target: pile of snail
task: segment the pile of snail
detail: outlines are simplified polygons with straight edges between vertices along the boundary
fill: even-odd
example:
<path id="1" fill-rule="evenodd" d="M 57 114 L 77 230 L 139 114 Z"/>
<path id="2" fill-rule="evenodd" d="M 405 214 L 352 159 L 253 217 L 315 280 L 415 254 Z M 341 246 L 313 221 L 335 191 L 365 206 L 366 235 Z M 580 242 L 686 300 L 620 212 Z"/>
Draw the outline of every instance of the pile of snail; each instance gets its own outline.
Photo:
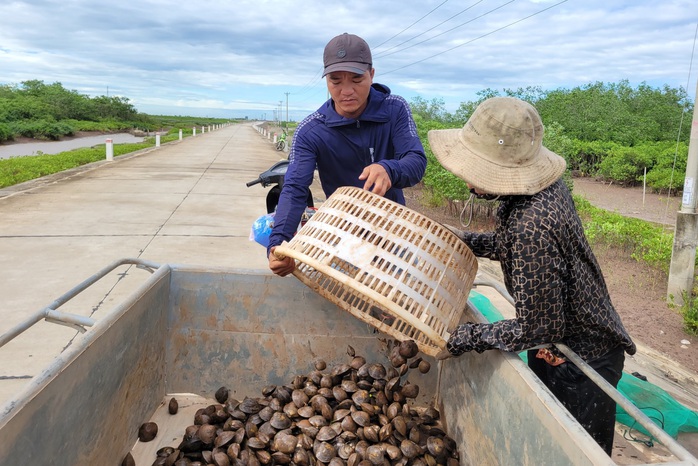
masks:
<path id="1" fill-rule="evenodd" d="M 402 379 L 411 368 L 426 374 L 430 368 L 429 363 L 418 356 L 418 348 L 415 341 L 389 341 L 389 365 L 368 362 L 348 346 L 349 363 L 328 367 L 322 359 L 314 361 L 315 370 L 307 374 L 295 376 L 289 384 L 263 387 L 260 396 L 236 400 L 230 397 L 227 388 L 222 387 L 214 394 L 217 402 L 197 411 L 193 424 L 186 428 L 178 447 L 164 447 L 158 450 L 153 466 L 199 466 L 204 465 L 227 466 L 264 466 L 287 465 L 310 466 L 379 466 L 383 465 L 412 466 L 459 466 L 459 456 L 456 443 L 440 426 L 440 413 L 434 406 L 418 407 L 409 402 L 419 395 L 419 386 Z M 173 397 L 169 406 L 170 414 L 177 413 L 177 402 Z M 157 426 L 144 427 L 140 429 L 150 437 Z"/>

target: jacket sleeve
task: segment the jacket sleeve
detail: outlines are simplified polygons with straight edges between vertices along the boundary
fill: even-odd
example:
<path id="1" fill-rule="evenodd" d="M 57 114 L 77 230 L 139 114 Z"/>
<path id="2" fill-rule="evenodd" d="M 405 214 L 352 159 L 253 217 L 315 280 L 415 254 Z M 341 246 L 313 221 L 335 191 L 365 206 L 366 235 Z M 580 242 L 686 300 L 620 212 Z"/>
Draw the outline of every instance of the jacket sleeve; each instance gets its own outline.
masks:
<path id="1" fill-rule="evenodd" d="M 424 149 L 420 139 L 408 104 L 402 97 L 394 95 L 390 97 L 394 99 L 393 118 L 391 126 L 391 138 L 395 155 L 393 159 L 382 160 L 378 162 L 385 168 L 389 175 L 394 188 L 400 189 L 410 187 L 420 182 L 425 172 L 427 161 Z"/>
<path id="2" fill-rule="evenodd" d="M 485 233 L 463 232 L 461 238 L 472 251 L 475 256 L 480 257 L 484 257 L 489 259 L 498 261 L 499 257 L 496 255 L 497 247 L 496 235 L 492 232 Z"/>
<path id="3" fill-rule="evenodd" d="M 316 152 L 306 141 L 303 131 L 294 136 L 289 155 L 290 162 L 285 176 L 284 183 L 274 217 L 274 225 L 271 232 L 267 252 L 268 257 L 271 248 L 291 239 L 295 235 L 306 207 L 307 196 L 309 188 L 312 183 L 316 164 Z"/>
<path id="4" fill-rule="evenodd" d="M 505 260 L 512 269 L 512 280 L 507 285 L 515 302 L 516 318 L 490 323 L 471 323 L 463 324 L 453 342 L 459 352 L 472 351 L 482 352 L 491 349 L 518 352 L 540 344 L 561 341 L 565 333 L 564 304 L 564 264 L 555 240 L 551 238 L 547 231 L 520 225 L 512 241 L 506 244 Z"/>

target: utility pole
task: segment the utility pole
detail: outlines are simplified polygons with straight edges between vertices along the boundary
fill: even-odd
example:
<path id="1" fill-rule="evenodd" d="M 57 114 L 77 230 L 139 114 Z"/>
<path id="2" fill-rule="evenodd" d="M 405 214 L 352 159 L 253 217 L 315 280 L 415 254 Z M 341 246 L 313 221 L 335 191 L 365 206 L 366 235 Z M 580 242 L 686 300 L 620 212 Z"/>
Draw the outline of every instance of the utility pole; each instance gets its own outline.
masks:
<path id="1" fill-rule="evenodd" d="M 286 97 L 286 126 L 286 132 L 288 132 L 288 124 L 289 120 L 288 107 L 288 100 L 289 92 L 287 92 L 285 93 Z"/>
<path id="2" fill-rule="evenodd" d="M 698 213 L 696 212 L 698 179 L 698 82 L 697 84 L 690 136 L 681 210 L 677 214 L 667 292 L 667 301 L 683 306 L 685 297 L 690 297 L 693 289 L 694 280 L 696 249 L 698 245 Z"/>

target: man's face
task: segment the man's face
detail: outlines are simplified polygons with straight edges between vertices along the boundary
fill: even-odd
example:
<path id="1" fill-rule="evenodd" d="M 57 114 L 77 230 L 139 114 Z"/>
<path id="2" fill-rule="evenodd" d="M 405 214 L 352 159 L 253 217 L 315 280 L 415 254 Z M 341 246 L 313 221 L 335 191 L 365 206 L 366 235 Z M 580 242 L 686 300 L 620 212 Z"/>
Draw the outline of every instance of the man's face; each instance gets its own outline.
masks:
<path id="1" fill-rule="evenodd" d="M 346 118 L 355 118 L 359 117 L 366 107 L 368 97 L 372 83 L 374 74 L 374 68 L 362 74 L 356 74 L 351 72 L 343 71 L 334 72 L 327 75 L 327 83 L 328 89 L 338 114 Z"/>

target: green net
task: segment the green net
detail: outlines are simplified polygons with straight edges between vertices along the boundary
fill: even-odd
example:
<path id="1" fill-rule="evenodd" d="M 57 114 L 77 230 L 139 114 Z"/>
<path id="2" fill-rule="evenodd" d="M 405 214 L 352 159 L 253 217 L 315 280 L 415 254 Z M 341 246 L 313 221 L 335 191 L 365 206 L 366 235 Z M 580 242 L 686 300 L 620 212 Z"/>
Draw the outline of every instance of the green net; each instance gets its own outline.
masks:
<path id="1" fill-rule="evenodd" d="M 618 385 L 617 390 L 673 438 L 677 438 L 679 433 L 698 432 L 698 413 L 688 408 L 679 402 L 663 389 L 649 382 L 638 378 L 630 374 L 624 373 Z M 469 300 L 484 316 L 488 321 L 494 322 L 505 318 L 486 297 L 475 291 L 470 291 Z M 637 422 L 621 407 L 617 406 L 616 420 L 621 423 L 650 437 L 649 432 Z M 527 363 L 527 356 L 525 351 L 518 354 Z"/>

